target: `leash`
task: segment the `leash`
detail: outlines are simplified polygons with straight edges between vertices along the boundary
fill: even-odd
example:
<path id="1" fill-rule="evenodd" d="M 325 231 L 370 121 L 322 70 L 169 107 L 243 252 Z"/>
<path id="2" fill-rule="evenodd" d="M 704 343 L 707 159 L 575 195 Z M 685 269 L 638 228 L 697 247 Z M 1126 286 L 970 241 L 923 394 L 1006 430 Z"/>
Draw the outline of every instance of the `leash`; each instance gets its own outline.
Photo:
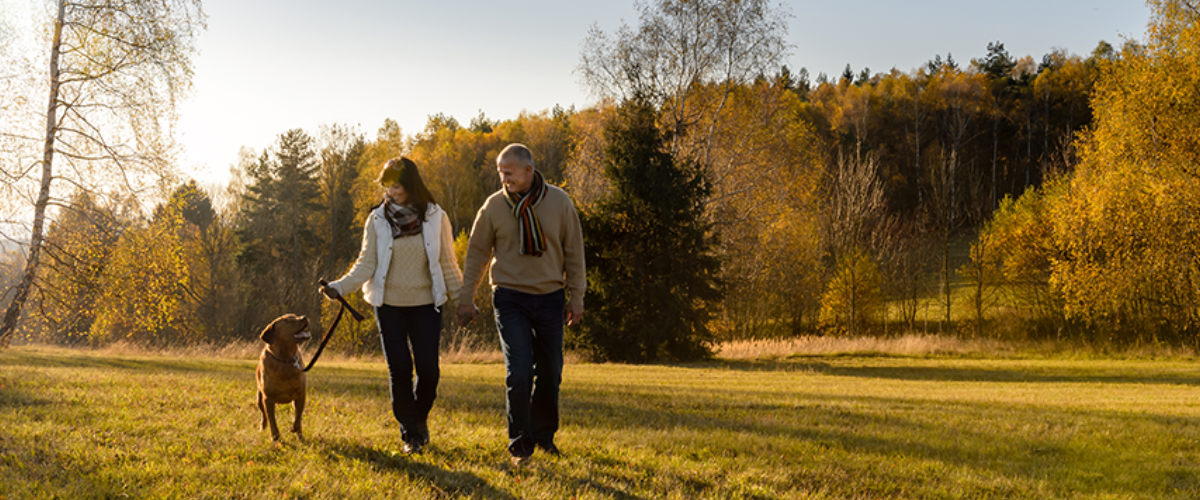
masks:
<path id="1" fill-rule="evenodd" d="M 318 349 L 309 363 L 307 367 L 303 368 L 304 373 L 309 371 L 316 362 L 331 338 L 333 333 L 340 321 L 344 312 L 348 310 L 356 321 L 362 321 L 365 317 L 353 309 L 345 299 L 339 294 L 337 298 L 340 303 L 340 307 L 335 318 L 328 328 Z M 319 279 L 318 284 L 323 287 L 327 287 L 328 283 L 323 279 Z"/>

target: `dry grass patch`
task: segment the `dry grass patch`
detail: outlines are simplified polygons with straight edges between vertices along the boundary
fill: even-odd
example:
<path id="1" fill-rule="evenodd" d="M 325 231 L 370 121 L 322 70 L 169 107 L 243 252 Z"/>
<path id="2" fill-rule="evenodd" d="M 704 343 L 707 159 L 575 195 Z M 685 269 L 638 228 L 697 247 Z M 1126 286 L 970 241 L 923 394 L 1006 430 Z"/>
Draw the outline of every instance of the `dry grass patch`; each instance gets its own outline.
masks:
<path id="1" fill-rule="evenodd" d="M 884 354 L 912 356 L 945 355 L 971 355 L 1011 353 L 1020 350 L 1014 344 L 993 340 L 965 340 L 946 336 L 915 334 L 909 334 L 891 338 L 863 337 L 806 336 L 790 339 L 739 341 L 719 344 L 716 356 L 720 359 L 743 360 L 753 359 L 758 360 L 781 359 L 797 356 L 864 355 Z"/>
<path id="2" fill-rule="evenodd" d="M 989 339 L 966 339 L 944 335 L 911 333 L 896 337 L 860 337 L 806 336 L 789 339 L 740 341 L 726 342 L 718 345 L 716 355 L 717 359 L 736 360 L 779 360 L 793 357 L 816 356 L 865 356 L 882 355 L 905 356 L 1026 357 L 1030 356 L 1132 358 L 1157 358 L 1188 359 L 1196 357 L 1196 352 L 1189 348 L 1160 344 L 1140 344 L 1121 347 L 1109 346 L 1097 346 L 1065 341 L 1020 342 Z"/>

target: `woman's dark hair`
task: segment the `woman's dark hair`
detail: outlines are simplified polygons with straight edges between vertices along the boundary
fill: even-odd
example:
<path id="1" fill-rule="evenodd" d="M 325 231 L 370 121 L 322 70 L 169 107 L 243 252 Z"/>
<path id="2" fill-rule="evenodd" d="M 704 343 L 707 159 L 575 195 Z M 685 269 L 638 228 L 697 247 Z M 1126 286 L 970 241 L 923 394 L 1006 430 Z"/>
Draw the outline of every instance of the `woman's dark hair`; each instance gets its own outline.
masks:
<path id="1" fill-rule="evenodd" d="M 435 199 L 424 183 L 420 175 L 416 164 L 411 160 L 405 157 L 398 157 L 387 160 L 377 180 L 379 184 L 385 187 L 397 182 L 402 185 L 408 196 L 407 204 L 415 208 L 421 220 L 425 220 L 429 204 L 436 203 Z"/>

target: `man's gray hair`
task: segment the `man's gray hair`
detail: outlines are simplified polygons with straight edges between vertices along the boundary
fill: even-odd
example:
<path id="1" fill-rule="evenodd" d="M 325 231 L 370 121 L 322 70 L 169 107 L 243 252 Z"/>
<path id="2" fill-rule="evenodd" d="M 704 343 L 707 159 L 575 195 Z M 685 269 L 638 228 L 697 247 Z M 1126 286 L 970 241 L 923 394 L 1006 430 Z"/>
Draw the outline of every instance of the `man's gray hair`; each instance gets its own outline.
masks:
<path id="1" fill-rule="evenodd" d="M 532 153 L 525 145 L 518 143 L 512 143 L 503 149 L 498 156 L 497 163 L 509 159 L 513 159 L 524 163 L 536 169 Z"/>

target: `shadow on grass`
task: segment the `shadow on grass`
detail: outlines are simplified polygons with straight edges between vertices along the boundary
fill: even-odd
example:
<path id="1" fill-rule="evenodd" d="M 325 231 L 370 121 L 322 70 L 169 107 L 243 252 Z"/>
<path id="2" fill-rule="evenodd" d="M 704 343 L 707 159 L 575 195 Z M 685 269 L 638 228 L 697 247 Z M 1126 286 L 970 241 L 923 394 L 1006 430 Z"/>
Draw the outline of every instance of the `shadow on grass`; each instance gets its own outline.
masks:
<path id="1" fill-rule="evenodd" d="M 1090 483 L 1096 492 L 1133 495 L 1154 494 L 1153 486 L 1167 484 L 1166 491 L 1200 493 L 1200 459 L 1179 457 L 1167 468 L 1153 459 L 1156 452 L 1133 444 L 1147 434 L 1171 433 L 1178 444 L 1158 443 L 1190 456 L 1191 443 L 1200 440 L 1200 422 L 1193 418 L 1138 414 L 1119 411 L 1043 408 L 1031 405 L 910 399 L 905 397 L 849 396 L 803 394 L 784 397 L 751 388 L 715 388 L 710 392 L 666 393 L 641 385 L 616 397 L 613 388 L 565 388 L 563 402 L 566 420 L 585 420 L 577 426 L 605 428 L 618 433 L 637 434 L 685 429 L 698 435 L 724 437 L 694 449 L 720 456 L 753 458 L 758 452 L 749 443 L 791 443 L 823 450 L 835 450 L 859 457 L 904 456 L 965 471 L 986 471 L 986 477 L 1016 479 L 990 485 L 980 482 L 963 485 L 1003 496 L 1037 496 L 1045 492 L 1039 488 L 1074 488 Z M 847 466 L 846 473 L 867 477 L 869 484 L 884 485 L 891 481 L 920 489 L 922 478 L 889 477 L 887 473 L 871 469 L 854 471 L 861 464 Z M 816 485 L 829 481 L 825 471 L 799 467 L 791 475 L 791 481 Z M 685 449 L 666 446 L 657 453 L 677 454 Z M 1092 442 L 1101 434 L 1107 444 Z M 855 491 L 853 484 L 836 486 Z"/>
<path id="2" fill-rule="evenodd" d="M 13 380 L 0 375 L 0 408 L 6 408 L 11 407 L 18 408 L 23 407 L 48 406 L 54 402 L 50 399 L 46 398 L 40 394 L 35 394 L 27 389 L 29 387 L 23 384 L 19 385 Z"/>
<path id="3" fill-rule="evenodd" d="M 361 461 L 378 471 L 386 471 L 405 475 L 411 480 L 424 480 L 439 497 L 451 497 L 456 498 L 466 496 L 482 498 L 515 500 L 515 497 L 490 485 L 487 481 L 469 472 L 453 471 L 411 459 L 404 455 L 394 455 L 372 448 L 353 443 L 332 443 L 326 443 L 329 456 L 348 458 Z"/>
<path id="4" fill-rule="evenodd" d="M 1168 384 L 1173 385 L 1200 386 L 1200 377 L 1191 377 L 1173 373 L 1138 374 L 1129 372 L 1119 373 L 1103 370 L 1094 370 L 1094 374 L 1080 373 L 1049 373 L 1045 370 L 1029 370 L 976 367 L 914 366 L 910 363 L 894 366 L 847 366 L 812 360 L 754 361 L 730 360 L 718 360 L 691 364 L 675 365 L 681 368 L 706 369 L 726 369 L 751 372 L 788 371 L 810 372 L 834 376 L 920 381 L 989 382 L 1080 383 Z"/>
<path id="5" fill-rule="evenodd" d="M 147 372 L 216 373 L 235 373 L 244 371 L 248 362 L 221 362 L 209 360 L 192 361 L 175 358 L 133 358 L 122 356 L 107 356 L 95 353 L 85 352 L 73 353 L 68 351 L 58 352 L 41 352 L 34 350 L 16 350 L 3 353 L 0 357 L 0 366 L 47 368 L 91 368 L 127 370 Z M 249 364 L 252 375 L 254 364 Z"/>

